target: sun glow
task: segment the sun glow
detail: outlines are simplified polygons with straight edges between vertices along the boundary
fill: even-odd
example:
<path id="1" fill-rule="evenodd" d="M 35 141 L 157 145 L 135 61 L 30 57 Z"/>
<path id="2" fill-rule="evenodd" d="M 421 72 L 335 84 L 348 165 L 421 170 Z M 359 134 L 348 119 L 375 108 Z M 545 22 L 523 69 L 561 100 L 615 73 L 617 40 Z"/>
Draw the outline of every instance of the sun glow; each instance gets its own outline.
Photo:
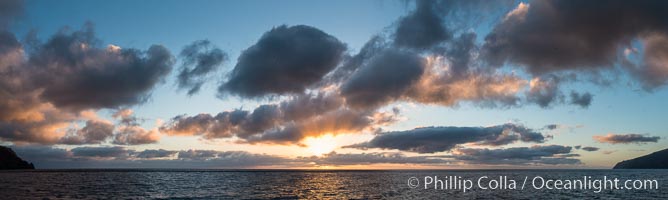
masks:
<path id="1" fill-rule="evenodd" d="M 303 142 L 307 147 L 310 152 L 315 155 L 319 156 L 324 154 L 329 153 L 334 150 L 337 146 L 333 136 L 328 134 L 329 135 L 325 135 L 318 137 L 312 137 L 306 138 Z"/>

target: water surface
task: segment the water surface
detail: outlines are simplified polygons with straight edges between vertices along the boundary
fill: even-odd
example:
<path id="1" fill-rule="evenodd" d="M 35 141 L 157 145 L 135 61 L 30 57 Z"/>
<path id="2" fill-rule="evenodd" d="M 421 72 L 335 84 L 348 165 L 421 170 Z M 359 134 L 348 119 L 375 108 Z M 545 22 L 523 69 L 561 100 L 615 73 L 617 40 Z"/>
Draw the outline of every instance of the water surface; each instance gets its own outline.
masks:
<path id="1" fill-rule="evenodd" d="M 492 198 L 515 199 L 589 199 L 593 198 L 612 199 L 668 199 L 668 190 L 664 189 L 668 180 L 668 170 L 479 170 L 397 171 L 314 171 L 292 170 L 37 170 L 33 171 L 8 171 L 0 172 L 0 196 L 12 199 L 177 199 L 326 199 L 392 199 L 439 198 L 488 199 Z M 455 176 L 476 181 L 481 176 L 496 177 L 503 176 L 521 181 L 526 177 L 542 176 L 546 179 L 580 179 L 584 176 L 629 179 L 657 179 L 660 189 L 648 190 L 606 190 L 596 193 L 592 190 L 562 190 L 534 189 L 529 186 L 522 190 L 484 190 L 476 187 L 465 193 L 460 190 L 448 189 L 424 189 L 423 184 L 413 189 L 407 183 L 409 178 L 416 177 L 422 183 L 425 176 L 432 176 L 444 177 Z"/>

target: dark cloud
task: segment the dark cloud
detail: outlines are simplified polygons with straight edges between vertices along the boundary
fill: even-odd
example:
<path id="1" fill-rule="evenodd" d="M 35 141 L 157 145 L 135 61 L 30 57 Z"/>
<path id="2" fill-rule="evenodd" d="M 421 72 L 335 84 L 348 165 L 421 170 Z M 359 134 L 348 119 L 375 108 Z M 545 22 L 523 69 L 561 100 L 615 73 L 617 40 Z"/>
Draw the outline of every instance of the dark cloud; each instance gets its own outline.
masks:
<path id="1" fill-rule="evenodd" d="M 454 106 L 463 101 L 469 101 L 484 107 L 514 106 L 519 104 L 518 93 L 526 82 L 514 74 L 504 74 L 481 68 L 476 61 L 479 49 L 476 43 L 476 34 L 472 32 L 461 32 L 457 37 L 445 27 L 470 19 L 477 18 L 481 11 L 504 4 L 500 1 L 491 3 L 487 1 L 416 1 L 416 10 L 399 20 L 397 29 L 392 38 L 386 38 L 381 35 L 372 37 L 357 54 L 345 60 L 344 64 L 327 77 L 326 82 L 334 85 L 341 84 L 340 89 L 348 104 L 355 108 L 383 106 L 396 100 L 411 101 L 422 103 Z M 418 68 L 417 60 L 422 61 Z"/>
<path id="2" fill-rule="evenodd" d="M 594 140 L 595 140 L 601 143 L 619 144 L 640 143 L 656 143 L 661 138 L 658 136 L 653 136 L 638 134 L 608 134 L 603 136 L 599 135 L 593 136 Z"/>
<path id="3" fill-rule="evenodd" d="M 189 149 L 191 150 L 179 151 L 178 153 L 178 157 L 179 159 L 198 160 L 204 160 L 213 158 L 217 157 L 218 151 L 210 150 L 195 150 Z"/>
<path id="4" fill-rule="evenodd" d="M 419 79 L 424 70 L 425 61 L 421 57 L 414 53 L 406 51 L 390 50 L 380 53 L 374 57 L 365 65 L 352 75 L 350 79 L 341 86 L 341 93 L 346 99 L 346 103 L 354 107 L 375 107 L 397 99 L 403 94 L 403 92 Z"/>
<path id="5" fill-rule="evenodd" d="M 188 160 L 193 160 L 208 161 L 216 163 L 223 166 L 251 166 L 260 164 L 261 165 L 267 165 L 280 164 L 286 162 L 284 158 L 279 157 L 270 155 L 260 154 L 253 154 L 248 152 L 240 151 L 225 151 L 203 150 L 194 150 L 190 149 L 192 150 L 179 151 L 178 156 L 179 159 Z"/>
<path id="6" fill-rule="evenodd" d="M 520 100 L 517 94 L 526 85 L 526 81 L 514 74 L 499 73 L 479 66 L 477 59 L 479 49 L 474 32 L 462 32 L 457 36 L 453 34 L 444 39 L 440 30 L 465 19 L 471 19 L 480 14 L 479 11 L 502 5 L 502 1 L 490 3 L 483 1 L 417 1 L 416 10 L 399 21 L 396 33 L 388 38 L 382 35 L 377 35 L 371 38 L 356 55 L 346 58 L 344 63 L 326 78 L 319 86 L 339 86 L 341 93 L 346 99 L 346 103 L 355 108 L 368 108 L 381 107 L 397 100 L 448 106 L 456 106 L 460 102 L 468 101 L 483 107 L 508 107 L 518 105 Z M 454 22 L 446 22 L 445 18 L 450 18 Z M 439 26 L 426 26 L 431 24 Z"/>
<path id="7" fill-rule="evenodd" d="M 334 37 L 322 31 L 312 27 L 303 25 L 295 26 L 287 26 L 283 25 L 272 29 L 264 34 L 257 43 L 245 50 L 239 58 L 228 80 L 219 87 L 219 93 L 230 93 L 245 97 L 257 97 L 274 94 L 301 93 L 309 86 L 321 80 L 325 75 L 336 67 L 342 58 L 347 46 Z"/>
<path id="8" fill-rule="evenodd" d="M 301 95 L 293 97 L 286 101 L 281 102 L 279 105 L 284 116 L 282 116 L 290 121 L 296 121 L 313 117 L 318 115 L 324 113 L 340 108 L 343 104 L 343 99 L 335 95 L 328 94 L 322 93 L 311 95 Z"/>
<path id="9" fill-rule="evenodd" d="M 133 155 L 138 158 L 145 158 L 149 159 L 154 158 L 161 158 L 170 157 L 179 152 L 175 151 L 172 151 L 161 149 L 154 150 L 152 149 L 148 149 L 140 152 L 135 152 L 137 153 Z"/>
<path id="10" fill-rule="evenodd" d="M 570 154 L 572 147 L 557 145 L 549 145 L 547 146 L 517 147 L 501 149 L 469 149 L 465 148 L 456 150 L 451 157 L 457 160 L 472 164 L 509 165 L 516 165 L 529 164 L 544 165 L 581 164 L 580 160 L 575 158 L 569 158 L 576 155 Z"/>
<path id="11" fill-rule="evenodd" d="M 554 104 L 561 103 L 564 101 L 564 94 L 560 91 L 559 86 L 561 80 L 558 76 L 550 75 L 532 79 L 530 83 L 530 88 L 526 95 L 527 101 L 538 105 L 543 108 L 547 108 Z"/>
<path id="12" fill-rule="evenodd" d="M 393 35 L 393 41 L 396 46 L 425 50 L 432 48 L 449 41 L 458 30 L 456 29 L 465 29 L 477 23 L 481 18 L 485 18 L 496 10 L 501 9 L 513 1 L 502 0 L 498 1 L 470 0 L 466 1 L 448 0 L 419 0 L 415 1 L 415 9 L 405 16 L 398 20 L 396 29 Z"/>
<path id="13" fill-rule="evenodd" d="M 12 149 L 22 158 L 31 162 L 40 163 L 40 161 L 58 161 L 65 160 L 72 157 L 72 152 L 65 149 L 50 147 L 52 146 L 32 145 L 27 146 L 11 146 Z"/>
<path id="14" fill-rule="evenodd" d="M 99 47 L 99 41 L 95 36 L 92 25 L 88 23 L 83 30 L 71 32 L 63 30 L 53 36 L 45 43 L 38 47 L 36 52 L 30 56 L 29 63 L 27 67 L 31 74 L 31 79 L 36 87 L 43 89 L 41 96 L 44 100 L 52 103 L 58 107 L 71 108 L 77 110 L 95 108 L 115 108 L 122 106 L 134 105 L 146 101 L 152 88 L 158 83 L 172 70 L 173 58 L 170 53 L 165 47 L 158 45 L 153 45 L 146 51 L 141 51 L 137 49 L 124 49 L 111 45 L 106 48 Z"/>
<path id="15" fill-rule="evenodd" d="M 13 57 L 20 53 L 22 46 L 21 44 L 12 33 L 0 29 L 0 56 L 2 56 L 2 63 L 0 63 L 0 68 L 4 72 L 10 65 L 15 64 L 13 65 L 19 64 L 21 60 Z"/>
<path id="16" fill-rule="evenodd" d="M 445 24 L 443 23 L 442 18 L 436 11 L 437 7 L 433 5 L 440 2 L 436 1 L 418 0 L 420 1 L 416 1 L 416 9 L 407 16 L 400 19 L 395 33 L 394 34 L 394 43 L 398 46 L 402 46 L 416 48 L 428 48 L 434 45 L 449 39 L 452 37 L 452 33 L 447 28 Z"/>
<path id="17" fill-rule="evenodd" d="M 24 11 L 24 1 L 22 0 L 2 0 L 4 1 L 0 1 L 0 30 L 2 30 L 6 29 L 11 22 L 12 22 L 18 17 L 22 15 Z"/>
<path id="18" fill-rule="evenodd" d="M 303 157 L 298 159 L 314 163 L 317 165 L 357 165 L 380 164 L 444 164 L 448 162 L 442 159 L 417 156 L 407 156 L 401 153 L 372 153 L 350 154 L 343 154 L 332 152 L 321 156 Z"/>
<path id="19" fill-rule="evenodd" d="M 452 155 L 438 156 L 410 156 L 400 153 L 364 153 L 358 154 L 350 153 L 342 154 L 334 152 L 319 156 L 289 158 L 274 155 L 258 154 L 241 151 L 190 150 L 172 151 L 160 149 L 149 149 L 141 151 L 130 150 L 122 147 L 107 146 L 97 147 L 80 147 L 69 150 L 47 146 L 12 146 L 18 155 L 34 163 L 40 169 L 57 168 L 186 168 L 250 168 L 271 166 L 276 167 L 332 166 L 387 164 L 408 164 L 441 165 L 457 163 L 497 165 L 520 165 L 533 164 L 537 165 L 570 164 L 579 164 L 578 155 L 570 153 L 571 148 L 557 145 L 547 146 L 520 147 L 504 149 L 457 149 Z"/>
<path id="20" fill-rule="evenodd" d="M 630 1 L 618 0 L 608 1 L 604 3 L 592 1 L 560 1 L 538 0 L 526 4 L 522 3 L 514 10 L 508 13 L 486 38 L 483 47 L 482 58 L 494 65 L 501 65 L 507 62 L 524 66 L 529 72 L 535 75 L 541 75 L 552 72 L 559 72 L 568 70 L 586 73 L 603 70 L 614 70 L 615 66 L 624 60 L 622 50 L 629 48 L 634 39 L 647 39 L 647 35 L 658 33 L 665 34 L 668 29 L 668 2 L 655 0 L 643 1 Z M 663 83 L 668 77 L 660 74 L 654 77 L 641 77 L 648 87 L 654 87 Z M 656 59 L 656 54 L 665 55 L 661 50 L 654 51 L 652 45 L 645 45 L 651 51 L 645 55 Z M 650 63 L 643 71 L 652 71 L 656 69 Z M 646 57 L 645 62 L 653 62 Z"/>
<path id="21" fill-rule="evenodd" d="M 91 147 L 80 147 L 69 150 L 48 146 L 12 146 L 19 156 L 34 163 L 37 168 L 42 169 L 63 168 L 67 169 L 78 168 L 184 168 L 188 169 L 199 168 L 242 168 L 264 166 L 303 166 L 308 164 L 301 161 L 299 161 L 272 155 L 256 154 L 240 151 L 185 150 L 183 151 L 172 151 L 160 149 L 156 150 L 152 149 L 148 149 L 143 151 L 137 151 L 115 146 Z M 180 155 L 177 158 L 171 157 L 176 154 Z M 195 154 L 196 156 L 187 156 L 187 154 Z"/>
<path id="22" fill-rule="evenodd" d="M 363 149 L 370 148 L 393 149 L 421 153 L 430 153 L 448 151 L 461 144 L 474 143 L 482 145 L 498 146 L 513 143 L 518 141 L 543 143 L 545 138 L 542 134 L 519 125 L 511 124 L 506 124 L 489 127 L 435 127 L 417 128 L 412 130 L 381 133 L 368 142 L 347 146 L 347 148 L 358 148 Z"/>
<path id="23" fill-rule="evenodd" d="M 632 72 L 641 80 L 644 89 L 650 91 L 668 83 L 668 61 L 668 32 L 664 32 L 661 34 L 650 34 L 643 38 L 644 50 L 642 67 L 636 68 L 632 68 Z"/>
<path id="24" fill-rule="evenodd" d="M 82 129 L 77 130 L 73 130 L 67 135 L 60 139 L 60 143 L 65 144 L 73 145 L 88 144 L 100 144 L 113 135 L 114 125 L 108 122 L 100 121 L 89 120 Z"/>
<path id="25" fill-rule="evenodd" d="M 591 93 L 587 92 L 581 94 L 577 92 L 573 91 L 572 91 L 570 95 L 570 102 L 571 104 L 581 106 L 582 108 L 586 108 L 590 105 L 593 98 L 593 96 Z"/>
<path id="26" fill-rule="evenodd" d="M 181 89 L 187 89 L 188 95 L 192 95 L 198 92 L 207 79 L 209 74 L 217 71 L 220 67 L 228 58 L 227 54 L 220 49 L 212 45 L 210 41 L 206 40 L 198 40 L 184 47 L 179 56 L 183 59 L 183 65 L 178 75 L 178 87 Z"/>
<path id="27" fill-rule="evenodd" d="M 352 56 L 348 55 L 344 57 L 344 61 L 342 65 L 336 68 L 328 75 L 327 75 L 323 81 L 321 81 L 320 85 L 329 84 L 337 84 L 347 79 L 358 69 L 370 59 L 387 48 L 388 45 L 386 39 L 381 36 L 376 35 L 366 42 L 360 51 L 356 54 Z"/>
<path id="28" fill-rule="evenodd" d="M 456 78 L 464 75 L 469 70 L 472 59 L 472 53 L 476 52 L 477 46 L 475 43 L 476 38 L 476 34 L 472 32 L 464 33 L 450 43 L 450 47 L 446 50 L 445 54 L 450 61 L 450 69 L 452 76 Z"/>
<path id="29" fill-rule="evenodd" d="M 233 167 L 249 167 L 264 166 L 281 165 L 288 164 L 291 162 L 289 159 L 277 156 L 272 155 L 260 154 L 255 154 L 247 152 L 241 151 L 217 151 L 214 156 L 204 160 L 199 165 L 207 167 L 227 167 L 225 168 Z M 179 157 L 181 157 L 181 152 L 179 152 Z"/>
<path id="30" fill-rule="evenodd" d="M 596 151 L 597 151 L 601 148 L 595 147 L 583 147 L 580 149 L 591 152 Z"/>
<path id="31" fill-rule="evenodd" d="M 560 125 L 555 124 L 548 124 L 550 125 L 546 125 L 545 128 L 546 129 L 550 130 L 554 130 L 560 127 L 558 126 Z"/>
<path id="32" fill-rule="evenodd" d="M 230 129 L 239 125 L 241 121 L 245 119 L 248 112 L 246 111 L 234 110 L 236 111 L 224 112 L 220 113 L 214 117 L 209 114 L 199 114 L 191 117 L 184 115 L 177 116 L 171 119 L 171 122 L 160 128 L 160 131 L 171 135 L 204 135 L 205 138 L 223 138 L 232 136 L 232 132 Z"/>
<path id="33" fill-rule="evenodd" d="M 79 147 L 71 149 L 72 155 L 78 157 L 87 157 L 108 158 L 124 158 L 129 156 L 132 151 L 122 147 L 114 146 L 104 146 L 100 147 Z"/>

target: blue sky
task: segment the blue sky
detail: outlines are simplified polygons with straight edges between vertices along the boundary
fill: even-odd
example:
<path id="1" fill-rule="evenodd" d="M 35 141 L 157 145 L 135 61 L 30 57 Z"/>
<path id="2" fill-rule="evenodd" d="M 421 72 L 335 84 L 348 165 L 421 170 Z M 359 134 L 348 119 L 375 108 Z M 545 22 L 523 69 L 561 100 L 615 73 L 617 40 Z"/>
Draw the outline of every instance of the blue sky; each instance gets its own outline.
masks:
<path id="1" fill-rule="evenodd" d="M 280 102 L 288 97 L 280 96 L 276 99 L 248 99 L 232 95 L 218 99 L 216 89 L 236 65 L 237 60 L 244 50 L 255 44 L 265 32 L 281 25 L 305 25 L 316 28 L 336 38 L 347 45 L 347 54 L 355 55 L 369 39 L 376 35 L 392 35 L 400 19 L 416 9 L 413 2 L 395 1 L 227 1 L 180 1 L 176 0 L 116 1 L 44 1 L 28 0 L 25 4 L 25 11 L 9 29 L 20 39 L 34 29 L 40 40 L 45 41 L 65 26 L 78 31 L 87 21 L 94 24 L 96 37 L 102 40 L 103 47 L 111 44 L 125 48 L 147 49 L 154 44 L 164 45 L 174 56 L 193 41 L 206 39 L 229 55 L 213 79 L 207 82 L 200 93 L 190 96 L 176 89 L 176 73 L 181 65 L 181 58 L 177 57 L 173 72 L 153 88 L 148 102 L 122 107 L 132 109 L 136 117 L 143 119 L 140 123 L 144 129 L 153 129 L 179 115 L 193 116 L 202 113 L 214 115 L 219 112 L 238 109 L 251 110 L 263 104 Z M 609 85 L 599 85 L 585 81 L 568 82 L 559 86 L 566 96 L 572 90 L 591 92 L 594 100 L 586 107 L 563 104 L 555 104 L 546 108 L 533 104 L 491 108 L 464 101 L 455 106 L 445 106 L 406 101 L 398 101 L 384 105 L 380 110 L 391 110 L 393 106 L 401 109 L 401 116 L 398 122 L 381 127 L 383 131 L 400 131 L 433 126 L 486 127 L 509 123 L 519 124 L 551 136 L 543 145 L 589 146 L 601 148 L 593 152 L 577 151 L 583 164 L 570 167 L 608 168 L 618 161 L 650 153 L 668 146 L 664 115 L 668 112 L 666 102 L 668 91 L 663 85 L 649 92 L 628 73 L 619 73 L 620 78 Z M 160 149 L 174 150 L 203 149 L 222 151 L 244 151 L 261 154 L 276 154 L 290 157 L 311 155 L 312 151 L 300 145 L 238 143 L 231 139 L 208 140 L 197 136 L 174 136 L 164 134 L 157 143 L 124 147 L 131 150 Z M 482 23 L 464 23 L 454 34 L 475 31 L 477 45 L 485 44 L 485 38 L 507 13 L 516 8 L 520 2 L 511 2 L 510 6 L 500 6 L 491 10 Z M 621 144 L 600 143 L 592 137 L 609 134 L 638 134 L 661 137 L 657 142 Z M 375 135 L 368 131 L 357 134 L 353 133 L 336 136 L 334 152 L 358 153 L 366 151 L 339 147 L 371 140 Z M 518 74 L 528 82 L 533 75 L 523 70 L 522 63 L 505 63 L 502 72 Z M 104 119 L 113 120 L 112 114 L 119 109 L 95 109 Z M 404 152 L 394 149 L 377 149 L 370 152 L 394 152 L 414 156 L 423 156 L 415 152 Z M 525 147 L 535 145 L 528 143 L 513 143 L 499 148 Z M 550 124 L 558 124 L 560 128 L 546 131 L 543 127 Z M 72 149 L 78 146 L 55 144 L 59 148 Z M 633 62 L 642 62 L 642 56 L 631 56 Z M 107 147 L 111 143 L 86 145 Z M 572 71 L 587 77 L 587 71 Z M 634 46 L 643 49 L 638 38 Z M 443 151 L 434 155 L 449 154 Z"/>

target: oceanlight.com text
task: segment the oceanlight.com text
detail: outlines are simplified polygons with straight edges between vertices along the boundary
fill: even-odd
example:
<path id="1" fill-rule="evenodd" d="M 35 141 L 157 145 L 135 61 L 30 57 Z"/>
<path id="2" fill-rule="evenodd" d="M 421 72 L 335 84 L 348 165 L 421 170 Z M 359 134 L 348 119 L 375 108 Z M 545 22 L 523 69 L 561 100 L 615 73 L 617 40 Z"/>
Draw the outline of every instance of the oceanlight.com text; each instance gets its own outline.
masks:
<path id="1" fill-rule="evenodd" d="M 659 190 L 659 183 L 657 180 L 651 180 L 647 179 L 643 180 L 623 179 L 605 176 L 599 177 L 585 176 L 574 178 L 558 179 L 546 178 L 542 176 L 526 176 L 518 178 L 503 176 L 483 176 L 471 178 L 472 177 L 450 176 L 426 176 L 422 177 L 411 177 L 406 181 L 410 188 L 418 188 L 426 190 L 458 190 L 462 192 L 469 192 L 474 189 L 489 190 L 523 190 L 527 189 L 546 190 L 588 190 L 597 193 L 606 190 Z"/>

